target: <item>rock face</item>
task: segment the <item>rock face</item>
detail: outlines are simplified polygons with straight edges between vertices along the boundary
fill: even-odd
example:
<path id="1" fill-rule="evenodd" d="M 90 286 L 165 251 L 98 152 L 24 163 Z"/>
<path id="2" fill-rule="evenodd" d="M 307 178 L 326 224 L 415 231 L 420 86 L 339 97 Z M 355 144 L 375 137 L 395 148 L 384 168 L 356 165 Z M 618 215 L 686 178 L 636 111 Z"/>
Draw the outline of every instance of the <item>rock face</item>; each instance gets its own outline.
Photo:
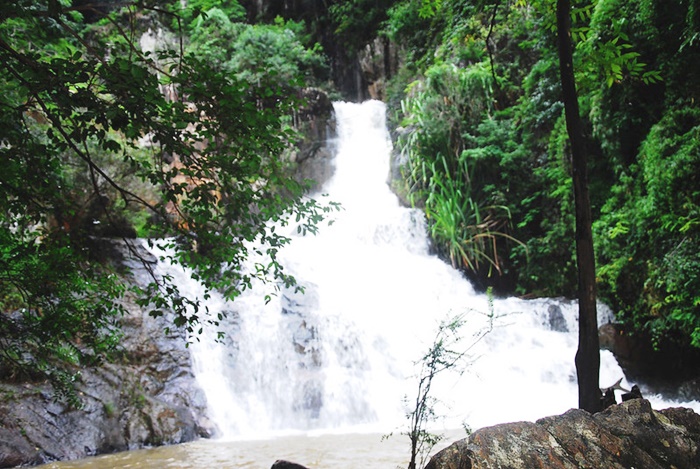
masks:
<path id="1" fill-rule="evenodd" d="M 368 99 L 384 99 L 386 95 L 386 82 L 398 70 L 399 56 L 397 46 L 384 38 L 377 38 L 374 29 L 378 23 L 364 31 L 357 31 L 352 34 L 354 47 L 352 51 L 343 46 L 336 31 L 338 25 L 328 20 L 328 8 L 334 3 L 326 0 L 243 0 L 239 3 L 247 9 L 249 20 L 262 20 L 269 23 L 278 16 L 304 22 L 315 30 L 314 40 L 319 42 L 328 58 L 331 78 L 335 87 L 348 101 L 361 102 Z"/>
<path id="2" fill-rule="evenodd" d="M 83 406 L 78 410 L 54 399 L 51 389 L 43 383 L 0 384 L 0 468 L 44 463 L 54 460 L 76 459 L 91 455 L 144 447 L 185 442 L 210 434 L 211 427 L 204 417 L 206 410 L 205 398 L 193 375 L 189 353 L 183 331 L 172 330 L 170 335 L 164 333 L 169 318 L 152 318 L 139 308 L 127 301 L 128 315 L 122 319 L 124 336 L 119 356 L 115 360 L 100 367 L 83 369 L 77 387 Z M 133 268 L 136 279 L 145 275 L 144 267 L 128 259 L 121 260 Z M 117 242 L 109 242 L 113 249 Z"/>
<path id="3" fill-rule="evenodd" d="M 358 54 L 357 60 L 359 67 L 357 72 L 360 76 L 359 82 L 361 85 L 354 90 L 359 101 L 366 99 L 386 100 L 387 96 L 386 86 L 388 81 L 399 67 L 399 60 L 397 48 L 395 44 L 385 38 L 377 38 L 363 48 Z"/>
<path id="4" fill-rule="evenodd" d="M 326 93 L 316 88 L 307 88 L 302 91 L 300 96 L 305 105 L 295 114 L 295 126 L 301 133 L 303 137 L 301 141 L 297 142 L 296 149 L 289 160 L 297 164 L 295 172 L 296 178 L 301 181 L 312 181 L 311 190 L 316 190 L 332 176 L 334 168 L 332 163 L 334 150 L 327 145 L 329 138 L 335 134 L 335 116 L 332 102 Z"/>
<path id="5" fill-rule="evenodd" d="M 651 338 L 643 333 L 633 333 L 622 324 L 602 324 L 599 330 L 601 347 L 612 352 L 625 372 L 625 376 L 630 380 L 644 384 L 647 393 L 656 393 L 661 394 L 670 399 L 686 401 L 700 399 L 700 351 L 689 351 L 673 343 L 664 344 L 662 350 L 658 350 L 653 347 Z"/>
<path id="6" fill-rule="evenodd" d="M 700 467 L 700 416 L 690 409 L 674 408 L 654 412 L 647 400 L 635 399 L 611 407 L 603 412 L 593 415 L 581 410 L 573 409 L 562 415 L 544 418 L 534 422 L 523 422 L 504 424 L 478 430 L 467 438 L 457 442 L 433 456 L 425 469 L 527 469 L 536 468 L 559 469 L 601 468 L 610 469 L 636 468 L 653 469 L 694 469 Z"/>

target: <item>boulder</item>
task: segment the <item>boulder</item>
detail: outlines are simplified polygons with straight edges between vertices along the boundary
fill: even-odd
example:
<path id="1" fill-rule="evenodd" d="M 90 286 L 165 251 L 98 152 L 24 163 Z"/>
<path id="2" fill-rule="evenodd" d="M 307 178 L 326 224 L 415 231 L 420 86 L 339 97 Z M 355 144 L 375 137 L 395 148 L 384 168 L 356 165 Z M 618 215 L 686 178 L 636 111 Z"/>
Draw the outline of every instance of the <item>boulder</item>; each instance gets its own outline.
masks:
<path id="1" fill-rule="evenodd" d="M 284 460 L 276 460 L 271 467 L 271 469 L 309 469 L 304 466 L 296 463 Z"/>
<path id="2" fill-rule="evenodd" d="M 613 469 L 633 468 L 658 469 L 664 468 L 693 469 L 700 467 L 700 416 L 690 409 L 676 408 L 654 411 L 648 401 L 643 399 L 633 399 L 593 415 L 583 410 L 573 409 L 561 415 L 543 418 L 534 423 L 530 422 L 509 423 L 481 429 L 434 455 L 425 469 L 526 469 L 533 468 L 562 469 L 600 468 Z"/>

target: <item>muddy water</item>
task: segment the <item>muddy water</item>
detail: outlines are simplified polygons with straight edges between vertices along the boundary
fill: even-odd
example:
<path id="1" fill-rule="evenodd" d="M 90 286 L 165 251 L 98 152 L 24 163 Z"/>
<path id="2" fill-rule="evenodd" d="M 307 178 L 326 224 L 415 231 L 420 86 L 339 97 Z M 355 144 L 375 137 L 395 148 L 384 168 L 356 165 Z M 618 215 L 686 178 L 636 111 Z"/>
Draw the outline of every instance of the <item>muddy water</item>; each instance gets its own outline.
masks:
<path id="1" fill-rule="evenodd" d="M 325 434 L 321 435 L 299 435 L 248 441 L 243 440 L 231 441 L 202 440 L 191 443 L 111 454 L 73 461 L 65 461 L 38 466 L 43 469 L 113 469 L 128 468 L 161 469 L 165 468 L 190 469 L 216 468 L 221 469 L 267 469 L 278 459 L 285 459 L 300 463 L 312 469 L 321 468 L 346 469 L 391 469 L 407 467 L 409 456 L 409 442 L 406 436 L 397 434 L 389 438 L 384 438 L 378 434 Z M 436 450 L 461 437 L 460 431 L 453 431 Z"/>

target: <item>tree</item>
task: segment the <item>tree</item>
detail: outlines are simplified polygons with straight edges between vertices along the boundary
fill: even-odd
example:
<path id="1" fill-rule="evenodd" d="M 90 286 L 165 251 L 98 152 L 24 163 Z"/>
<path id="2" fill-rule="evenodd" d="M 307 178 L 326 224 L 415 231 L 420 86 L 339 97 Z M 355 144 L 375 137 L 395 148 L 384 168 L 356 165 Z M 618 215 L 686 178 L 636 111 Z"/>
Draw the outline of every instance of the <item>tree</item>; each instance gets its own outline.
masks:
<path id="1" fill-rule="evenodd" d="M 96 239 L 102 236 L 118 236 L 133 248 L 132 238 L 138 233 L 169 249 L 169 260 L 191 266 L 199 280 L 233 299 L 257 277 L 293 286 L 295 282 L 277 261 L 276 254 L 290 239 L 270 224 L 286 225 L 293 216 L 300 231 L 314 231 L 326 208 L 303 198 L 305 186 L 291 178 L 281 156 L 295 136 L 288 118 L 297 103 L 288 89 L 273 81 L 252 83 L 230 75 L 184 50 L 183 30 L 172 31 L 172 40 L 149 52 L 138 46 L 145 24 L 159 28 L 178 22 L 179 16 L 149 3 L 129 2 L 109 15 L 95 11 L 92 3 L 50 0 L 39 2 L 20 0 L 4 5 L 0 18 L 0 154 L 4 167 L 0 175 L 0 371 L 9 376 L 49 377 L 64 390 L 68 390 L 79 366 L 97 362 L 118 344 L 117 318 L 123 311 L 118 300 L 128 291 L 120 273 L 100 259 Z M 148 286 L 135 292 L 139 303 L 157 317 L 166 307 L 175 310 L 174 326 L 196 332 L 204 323 L 216 323 L 222 316 L 211 316 L 195 301 L 183 297 L 171 279 L 154 277 Z M 252 247 L 267 254 L 269 261 L 258 263 L 252 271 L 243 268 Z M 83 13 L 92 13 L 103 19 L 91 25 L 85 22 Z"/>
<path id="2" fill-rule="evenodd" d="M 574 76 L 571 35 L 570 0 L 557 0 L 557 35 L 560 66 L 560 74 L 567 129 L 571 148 L 576 220 L 576 256 L 578 268 L 579 334 L 579 344 L 575 359 L 578 378 L 579 400 L 579 407 L 592 413 L 601 410 L 599 380 L 600 358 L 597 319 L 595 281 L 596 276 L 592 229 L 592 221 L 587 178 L 587 153 L 582 121 L 579 112 L 578 99 Z"/>
<path id="3" fill-rule="evenodd" d="M 467 351 L 458 349 L 459 343 L 462 338 L 460 329 L 465 323 L 464 317 L 460 315 L 441 322 L 433 342 L 420 361 L 421 370 L 418 377 L 418 384 L 415 399 L 408 414 L 409 422 L 408 436 L 411 444 L 411 456 L 407 469 L 416 469 L 418 463 L 422 468 L 430 451 L 442 439 L 441 435 L 433 434 L 427 429 L 427 425 L 436 420 L 435 407 L 437 400 L 431 393 L 433 382 L 437 375 L 451 369 L 458 368 L 458 373 L 462 373 L 460 361 L 464 358 Z"/>

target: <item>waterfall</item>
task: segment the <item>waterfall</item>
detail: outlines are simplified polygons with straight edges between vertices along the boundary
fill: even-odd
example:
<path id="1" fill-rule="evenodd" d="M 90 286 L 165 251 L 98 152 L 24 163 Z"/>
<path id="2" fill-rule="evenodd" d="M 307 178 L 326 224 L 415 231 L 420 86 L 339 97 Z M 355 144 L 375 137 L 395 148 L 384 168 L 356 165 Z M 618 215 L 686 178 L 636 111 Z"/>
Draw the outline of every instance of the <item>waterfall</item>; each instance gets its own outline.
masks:
<path id="1" fill-rule="evenodd" d="M 214 331 L 206 332 L 191 348 L 197 377 L 206 394 L 212 419 L 224 437 L 256 437 L 296 431 L 344 432 L 351 431 L 403 431 L 407 402 L 415 398 L 419 368 L 415 365 L 433 341 L 440 321 L 460 314 L 464 318 L 461 346 L 470 347 L 464 372 L 440 375 L 434 385 L 433 394 L 439 401 L 436 425 L 457 429 L 464 423 L 473 428 L 509 421 L 530 420 L 564 412 L 578 404 L 574 360 L 577 344 L 577 309 L 573 303 L 551 299 L 523 300 L 512 298 L 493 300 L 476 292 L 459 272 L 429 253 L 424 216 L 419 210 L 402 207 L 387 185 L 391 144 L 386 128 L 384 103 L 370 100 L 362 104 L 335 103 L 338 128 L 334 175 L 321 191 L 344 206 L 332 226 L 323 226 L 317 235 L 300 236 L 291 231 L 293 242 L 280 253 L 280 261 L 305 289 L 304 294 L 283 290 L 265 304 L 269 286 L 261 285 L 229 304 L 213 294 L 208 309 L 228 312 L 224 344 L 214 343 Z M 611 353 L 602 351 L 601 384 L 613 383 L 624 375 Z M 202 296 L 201 288 L 180 269 L 176 278 L 184 293 Z M 601 306 L 598 320 L 602 323 L 613 319 L 609 310 Z"/>

